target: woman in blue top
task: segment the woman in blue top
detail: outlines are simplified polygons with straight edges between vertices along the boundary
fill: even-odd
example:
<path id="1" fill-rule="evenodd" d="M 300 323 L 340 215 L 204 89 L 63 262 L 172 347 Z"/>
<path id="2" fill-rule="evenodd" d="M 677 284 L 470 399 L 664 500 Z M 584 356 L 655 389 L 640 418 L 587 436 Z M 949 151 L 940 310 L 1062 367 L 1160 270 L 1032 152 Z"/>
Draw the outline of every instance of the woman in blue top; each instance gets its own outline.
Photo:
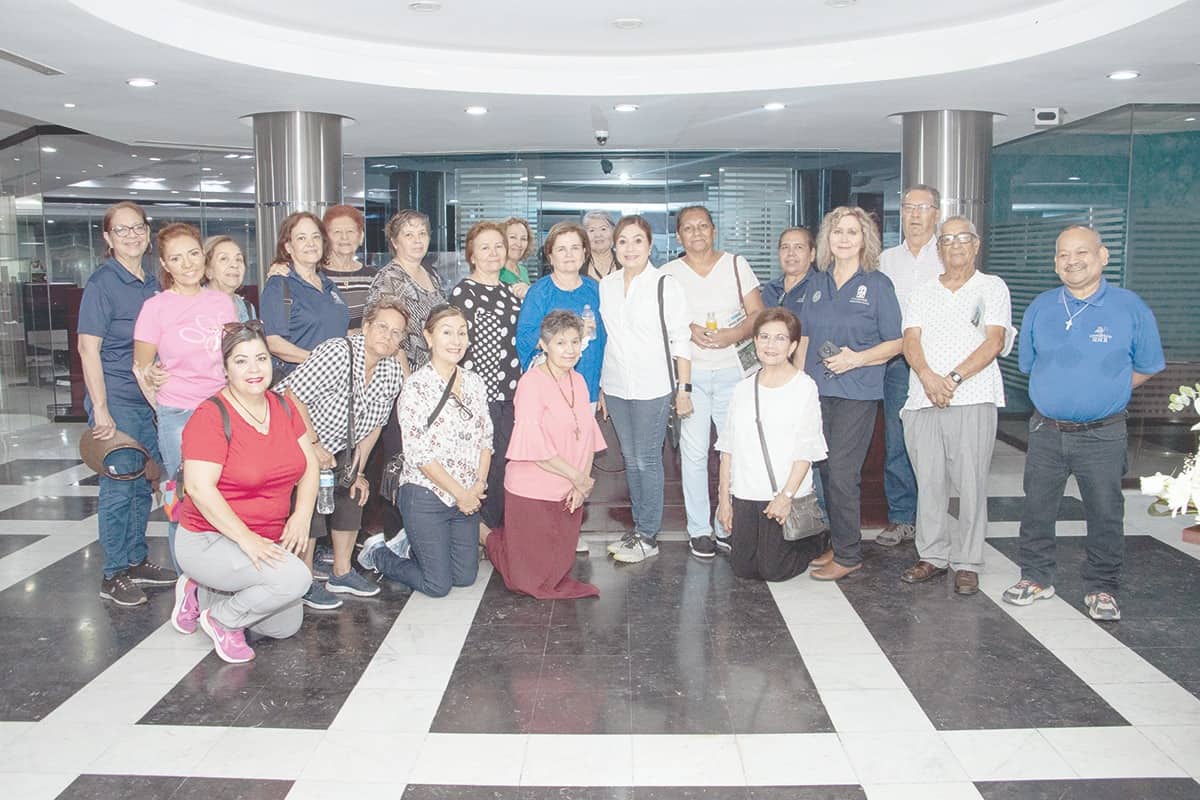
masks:
<path id="1" fill-rule="evenodd" d="M 328 339 L 345 336 L 349 327 L 350 314 L 334 282 L 320 272 L 320 266 L 325 260 L 329 245 L 323 222 L 310 212 L 297 212 L 286 217 L 279 229 L 275 262 L 290 262 L 290 272 L 287 277 L 278 276 L 269 278 L 261 296 L 261 313 L 273 362 L 275 379 L 280 380 L 307 358 L 311 350 Z"/>
<path id="2" fill-rule="evenodd" d="M 576 369 L 584 378 L 589 390 L 589 399 L 594 408 L 599 399 L 599 384 L 606 334 L 599 312 L 599 283 L 591 278 L 581 276 L 580 271 L 589 256 L 588 238 L 585 230 L 575 222 L 559 222 L 550 229 L 544 245 L 544 253 L 552 268 L 552 272 L 534 283 L 525 296 L 518 321 L 516 344 L 523 371 L 529 368 L 537 352 L 542 320 L 552 310 L 563 309 L 571 311 L 583 318 L 585 326 L 584 348 Z"/>
<path id="3" fill-rule="evenodd" d="M 878 405 L 883 396 L 884 364 L 901 351 L 901 313 L 891 280 L 878 269 L 881 244 L 878 226 L 866 211 L 856 207 L 838 207 L 825 216 L 817 238 L 817 266 L 820 271 L 810 278 L 806 298 L 801 308 L 802 337 L 799 349 L 807 373 L 817 384 L 829 457 L 818 464 L 830 525 L 832 549 L 810 563 L 819 568 L 809 574 L 816 580 L 837 580 L 862 568 L 860 496 L 861 471 L 874 430 Z"/>
<path id="4" fill-rule="evenodd" d="M 139 387 L 133 371 L 134 325 L 145 301 L 160 289 L 155 273 L 145 269 L 143 258 L 150 244 L 150 228 L 144 209 L 131 202 L 120 202 L 109 208 L 103 218 L 102 235 L 108 246 L 107 258 L 88 279 L 79 307 L 78 346 L 87 394 L 84 402 L 93 436 L 98 440 L 111 440 L 119 431 L 135 439 L 156 462 L 160 460 L 154 412 Z M 99 484 L 98 513 L 99 540 L 104 560 L 100 596 L 122 606 L 135 606 L 148 602 L 141 586 L 174 584 L 177 575 L 147 560 L 146 529 L 152 503 L 151 487 L 146 480 L 119 480 L 101 473 Z M 115 476 L 134 475 L 142 469 L 145 457 L 128 447 L 110 453 L 104 465 Z"/>

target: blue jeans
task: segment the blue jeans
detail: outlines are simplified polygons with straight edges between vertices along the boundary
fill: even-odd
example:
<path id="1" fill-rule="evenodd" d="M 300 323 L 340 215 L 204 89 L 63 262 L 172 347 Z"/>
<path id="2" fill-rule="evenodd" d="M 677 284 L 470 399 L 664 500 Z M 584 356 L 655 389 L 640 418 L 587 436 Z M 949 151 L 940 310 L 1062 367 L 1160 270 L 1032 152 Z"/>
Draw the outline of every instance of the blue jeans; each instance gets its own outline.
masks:
<path id="1" fill-rule="evenodd" d="M 412 484 L 403 484 L 399 492 L 399 503 L 407 536 L 412 549 L 410 558 L 400 558 L 384 546 L 374 552 L 374 565 L 384 577 L 404 584 L 431 597 L 445 597 L 453 586 L 470 586 L 475 582 L 478 570 L 479 514 L 464 515 L 456 506 L 447 506 L 432 490 Z"/>
<path id="2" fill-rule="evenodd" d="M 183 429 L 195 410 L 159 405 L 157 409 L 158 436 L 157 440 L 162 459 L 163 472 L 162 479 L 163 483 L 174 479 L 182 463 L 181 449 Z M 178 522 L 168 522 L 168 534 L 171 556 L 175 571 L 180 572 L 175 552 L 175 541 Z M 168 498 L 164 497 L 164 503 Z"/>
<path id="3" fill-rule="evenodd" d="M 714 423 L 718 432 L 723 428 L 734 388 L 742 379 L 741 371 L 737 366 L 718 370 L 694 369 L 691 376 L 694 413 L 682 421 L 680 449 L 682 484 L 689 536 L 693 538 L 712 534 L 715 528 L 718 536 L 724 538 L 729 535 L 714 518 L 714 510 L 710 503 L 708 470 L 712 430 Z"/>
<path id="4" fill-rule="evenodd" d="M 907 453 L 900 413 L 908 398 L 910 368 L 902 356 L 897 356 L 888 362 L 885 369 L 884 394 L 884 409 L 886 454 L 884 478 L 884 486 L 888 507 L 888 519 L 890 523 L 915 524 L 917 505 L 917 485 L 915 475 Z"/>
<path id="5" fill-rule="evenodd" d="M 635 532 L 647 541 L 654 542 L 661 528 L 663 509 L 664 477 L 662 455 L 669 409 L 675 395 L 669 394 L 659 398 L 648 400 L 630 400 L 612 396 L 605 396 L 606 407 L 612 419 L 622 452 L 631 501 Z"/>
<path id="6" fill-rule="evenodd" d="M 98 515 L 98 537 L 104 556 L 103 572 L 105 580 L 146 559 L 148 552 L 145 536 L 153 498 L 151 484 L 142 478 L 129 481 L 116 480 L 102 475 L 99 482 Z M 138 441 L 154 459 L 161 462 L 157 441 L 154 412 L 148 404 L 109 405 L 108 409 L 117 429 Z M 140 453 L 127 449 L 114 452 L 105 459 L 105 466 L 114 468 L 118 474 L 130 474 L 140 470 L 144 460 Z M 85 400 L 85 408 L 89 416 L 89 425 L 94 426 L 91 400 Z"/>
<path id="7" fill-rule="evenodd" d="M 1121 481 L 1127 467 L 1126 424 L 1123 420 L 1095 429 L 1077 432 L 1061 432 L 1036 410 L 1030 420 L 1024 475 L 1025 502 L 1019 532 L 1019 561 L 1022 577 L 1043 586 L 1053 586 L 1056 569 L 1056 524 L 1058 507 L 1069 475 L 1074 474 L 1079 487 L 1086 520 L 1086 559 L 1082 572 L 1085 593 L 1098 592 L 1117 593 L 1124 552 L 1124 498 Z"/>

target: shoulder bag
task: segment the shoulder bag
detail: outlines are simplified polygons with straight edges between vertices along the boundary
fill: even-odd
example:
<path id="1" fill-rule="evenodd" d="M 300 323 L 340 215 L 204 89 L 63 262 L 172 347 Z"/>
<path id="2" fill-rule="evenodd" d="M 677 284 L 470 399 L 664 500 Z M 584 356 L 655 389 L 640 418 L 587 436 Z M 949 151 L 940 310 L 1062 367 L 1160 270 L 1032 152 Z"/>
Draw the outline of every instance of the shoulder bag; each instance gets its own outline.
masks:
<path id="1" fill-rule="evenodd" d="M 348 419 L 346 445 L 335 457 L 334 475 L 335 486 L 348 490 L 355 482 L 359 472 L 355 456 L 355 407 L 353 373 L 353 347 L 350 340 L 347 336 L 345 340 L 349 358 L 348 375 L 349 392 L 348 401 Z"/>
<path id="2" fill-rule="evenodd" d="M 782 525 L 783 538 L 787 541 L 795 541 L 815 536 L 826 530 L 826 525 L 818 504 L 815 492 L 799 497 L 792 498 L 789 514 Z M 758 435 L 769 480 L 773 493 L 778 494 L 779 490 L 770 459 L 760 414 L 759 387 L 757 376 L 754 381 L 755 418 Z"/>
<path id="3" fill-rule="evenodd" d="M 672 448 L 678 451 L 680 445 L 681 423 L 674 401 L 674 397 L 676 390 L 676 382 L 673 359 L 671 355 L 665 319 L 664 292 L 664 282 L 667 275 L 663 275 L 658 278 L 657 293 L 658 309 L 669 383 L 668 414 L 666 438 Z"/>

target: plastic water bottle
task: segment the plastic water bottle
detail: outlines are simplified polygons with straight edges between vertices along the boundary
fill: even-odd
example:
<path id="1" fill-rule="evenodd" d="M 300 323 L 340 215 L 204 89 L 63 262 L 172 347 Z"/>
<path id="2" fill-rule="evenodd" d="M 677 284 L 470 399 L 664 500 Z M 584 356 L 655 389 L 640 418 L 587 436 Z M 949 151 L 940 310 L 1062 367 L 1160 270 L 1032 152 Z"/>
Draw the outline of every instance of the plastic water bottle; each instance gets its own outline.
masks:
<path id="1" fill-rule="evenodd" d="M 315 509 L 316 513 L 324 515 L 333 513 L 334 509 L 334 474 L 332 470 L 324 467 L 320 471 L 318 496 Z"/>
<path id="2" fill-rule="evenodd" d="M 585 304 L 581 316 L 585 326 L 584 341 L 585 343 L 589 342 L 595 338 L 596 316 L 590 305 Z"/>

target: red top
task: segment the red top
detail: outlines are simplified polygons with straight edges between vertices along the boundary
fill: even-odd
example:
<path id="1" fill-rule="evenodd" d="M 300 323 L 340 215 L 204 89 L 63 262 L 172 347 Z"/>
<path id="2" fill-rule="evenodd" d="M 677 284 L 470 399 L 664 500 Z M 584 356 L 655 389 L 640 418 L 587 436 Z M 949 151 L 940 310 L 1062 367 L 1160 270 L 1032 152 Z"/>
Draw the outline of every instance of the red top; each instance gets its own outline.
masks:
<path id="1" fill-rule="evenodd" d="M 271 415 L 268 434 L 261 434 L 242 418 L 224 396 L 231 423 L 231 439 L 226 443 L 220 410 L 214 403 L 206 401 L 200 404 L 185 426 L 182 437 L 182 458 L 185 463 L 189 460 L 204 461 L 223 465 L 217 488 L 233 511 L 252 531 L 269 540 L 278 541 L 291 508 L 291 492 L 305 471 L 306 461 L 298 441 L 307 432 L 301 415 L 293 408 L 290 418 L 275 392 L 266 392 Z M 217 532 L 215 528 L 194 505 L 191 496 L 185 496 L 178 524 L 193 532 Z"/>

